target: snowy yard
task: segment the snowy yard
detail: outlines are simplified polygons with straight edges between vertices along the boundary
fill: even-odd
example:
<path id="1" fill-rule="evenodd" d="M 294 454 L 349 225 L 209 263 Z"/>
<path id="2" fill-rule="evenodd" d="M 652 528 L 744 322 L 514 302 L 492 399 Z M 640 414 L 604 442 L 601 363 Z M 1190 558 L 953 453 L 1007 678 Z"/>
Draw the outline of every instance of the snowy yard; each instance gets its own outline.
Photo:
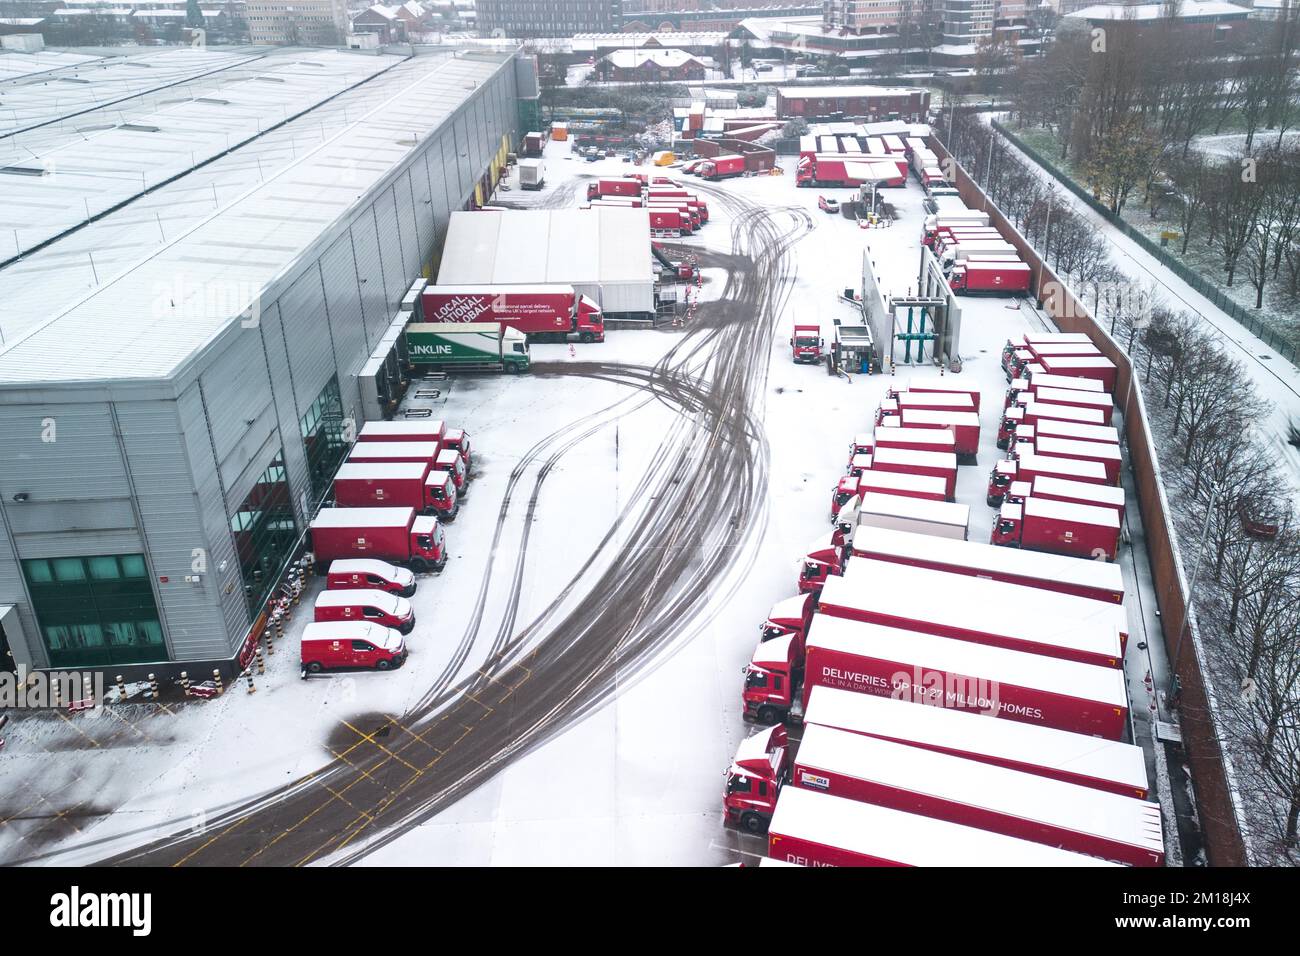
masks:
<path id="1" fill-rule="evenodd" d="M 325 765 L 383 747 L 400 754 L 404 735 L 420 732 L 403 715 L 483 672 L 499 655 L 545 644 L 555 623 L 609 567 L 635 518 L 653 518 L 661 505 L 640 491 L 699 426 L 698 419 L 671 396 L 640 388 L 633 373 L 653 369 L 682 344 L 702 343 L 684 365 L 700 378 L 727 374 L 716 360 L 738 325 L 706 340 L 704 331 L 611 331 L 601 345 L 534 345 L 531 377 L 456 377 L 442 389 L 440 415 L 473 436 L 475 479 L 460 517 L 446 529 L 452 558 L 444 574 L 420 579 L 409 663 L 398 671 L 298 678 L 296 637 L 309 618 L 315 582 L 251 695 L 241 683 L 218 700 L 165 708 L 132 704 L 98 717 L 29 716 L 10 723 L 0 773 L 17 784 L 0 813 L 0 861 L 87 863 L 122 853 L 174 830 L 225 839 L 211 819 L 244 801 L 278 802 L 280 788 L 306 789 Z M 821 366 L 793 365 L 787 341 L 792 324 L 854 317 L 838 293 L 859 286 L 864 244 L 894 292 L 915 287 L 923 197 L 916 183 L 887 193 L 902 218 L 891 228 L 863 232 L 850 220 L 818 212 L 816 190 L 796 190 L 789 161 L 785 175 L 733 180 L 708 189 L 711 220 L 696 237 L 675 242 L 717 255 L 745 247 L 753 203 L 791 234 L 775 330 L 756 344 L 762 371 L 749 414 L 762 425 L 763 489 L 748 528 L 734 529 L 740 544 L 687 615 L 665 618 L 652 653 L 619 669 L 614 689 L 523 752 L 507 754 L 476 789 L 360 858 L 369 865 L 715 865 L 737 861 L 758 847 L 721 827 L 723 771 L 748 727 L 741 718 L 741 675 L 769 606 L 794 593 L 801 557 L 828 526 L 828 503 L 852 434 L 866 429 L 886 387 L 934 370 L 900 368 L 894 376 L 831 378 Z M 971 506 L 970 540 L 988 541 L 993 515 L 983 500 L 1006 383 L 998 359 L 1007 337 L 1048 326 L 1025 301 L 970 297 L 962 301 L 962 376 L 982 389 L 979 463 L 960 468 L 957 499 Z M 511 204 L 570 205 L 582 191 L 581 176 L 620 175 L 630 167 L 616 159 L 584 164 L 568 158 L 568 143 L 551 143 L 547 152 L 547 189 L 501 194 Z M 1135 718 L 1146 721 L 1145 655 L 1130 653 L 1128 677 Z M 721 309 L 726 270 L 710 262 L 700 299 Z M 222 862 L 258 862 L 273 842 L 232 847 Z M 326 863 L 343 859 L 329 842 L 296 862 Z M 363 847 L 373 829 L 346 848 Z"/>

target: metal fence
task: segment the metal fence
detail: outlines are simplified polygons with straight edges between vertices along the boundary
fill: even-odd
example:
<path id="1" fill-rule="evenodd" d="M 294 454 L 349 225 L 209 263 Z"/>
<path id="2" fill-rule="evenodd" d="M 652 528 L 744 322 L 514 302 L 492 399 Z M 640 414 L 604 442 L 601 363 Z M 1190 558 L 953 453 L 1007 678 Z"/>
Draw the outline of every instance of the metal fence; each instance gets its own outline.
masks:
<path id="1" fill-rule="evenodd" d="M 1087 192 L 1084 188 L 1062 173 L 1050 162 L 999 121 L 992 120 L 992 126 L 1007 139 L 1049 173 L 1061 184 L 1172 272 L 1180 279 L 1294 365 L 1300 352 L 1294 343 L 1261 321 L 1257 315 L 1224 294 L 1217 284 L 1190 269 L 1160 246 L 1121 218 Z"/>

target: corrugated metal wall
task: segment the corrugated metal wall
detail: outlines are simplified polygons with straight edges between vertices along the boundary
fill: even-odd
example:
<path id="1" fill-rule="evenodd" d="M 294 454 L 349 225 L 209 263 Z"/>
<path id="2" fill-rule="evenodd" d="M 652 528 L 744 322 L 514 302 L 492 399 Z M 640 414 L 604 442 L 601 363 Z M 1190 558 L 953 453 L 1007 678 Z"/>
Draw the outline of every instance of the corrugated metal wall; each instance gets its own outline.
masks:
<path id="1" fill-rule="evenodd" d="M 517 142 L 514 68 L 509 62 L 442 123 L 440 131 L 375 191 L 373 203 L 357 211 L 349 223 L 322 236 L 321 249 L 265 295 L 258 323 L 226 329 L 178 379 L 174 396 L 99 395 L 67 404 L 0 405 L 0 517 L 8 531 L 0 548 L 0 604 L 16 603 L 32 648 L 13 647 L 17 662 L 43 666 L 46 662 L 18 568 L 17 558 L 147 552 L 171 654 L 177 661 L 228 658 L 240 645 L 250 624 L 229 519 L 281 447 L 300 524 L 308 478 L 299 419 L 337 373 L 346 415 L 358 410 L 356 374 L 391 321 L 405 291 L 441 248 L 451 210 L 463 208 L 504 141 Z M 207 562 L 199 584 L 184 582 L 198 554 Z M 57 440 L 42 442 L 42 420 L 54 419 Z M 18 492 L 28 492 L 32 501 L 12 502 Z"/>

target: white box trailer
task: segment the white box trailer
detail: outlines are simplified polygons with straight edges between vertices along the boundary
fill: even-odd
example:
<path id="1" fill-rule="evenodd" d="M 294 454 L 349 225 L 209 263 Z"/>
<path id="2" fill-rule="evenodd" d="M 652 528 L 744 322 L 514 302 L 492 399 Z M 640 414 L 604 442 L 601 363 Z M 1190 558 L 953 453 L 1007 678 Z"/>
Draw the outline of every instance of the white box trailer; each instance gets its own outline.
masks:
<path id="1" fill-rule="evenodd" d="M 912 746 L 812 725 L 805 730 L 795 761 L 792 783 L 803 787 L 929 816 L 1137 866 L 1161 866 L 1165 860 L 1160 805 Z"/>
<path id="2" fill-rule="evenodd" d="M 818 600 L 820 609 L 831 616 L 901 627 L 946 637 L 1106 667 L 1121 668 L 1128 628 L 1124 606 L 1032 587 L 866 558 L 850 558 L 841 575 L 829 577 Z"/>
<path id="3" fill-rule="evenodd" d="M 969 509 L 967 505 L 943 501 L 935 501 L 898 494 L 869 492 L 859 496 L 856 503 L 852 500 L 841 509 L 839 520 L 854 529 L 861 527 L 881 527 L 965 541 L 969 524 Z"/>
<path id="4" fill-rule="evenodd" d="M 1041 419 L 1038 423 L 1036 430 L 1038 436 L 1099 443 L 1118 446 L 1119 442 L 1119 433 L 1115 427 L 1106 425 L 1092 425 L 1048 419 Z"/>
<path id="5" fill-rule="evenodd" d="M 1080 867 L 1115 866 L 1109 861 L 942 820 L 787 786 L 780 794 L 768 831 L 769 859 L 801 866 L 840 867 Z"/>
<path id="6" fill-rule="evenodd" d="M 816 725 L 923 748 L 1138 799 L 1145 799 L 1150 795 L 1145 756 L 1140 746 L 1042 726 L 996 719 L 937 706 L 880 696 L 860 694 L 833 687 L 819 686 L 812 689 L 803 718 L 804 725 Z"/>
<path id="7" fill-rule="evenodd" d="M 1124 672 L 1114 669 L 933 635 L 905 627 L 880 625 L 817 613 L 808 628 L 805 649 L 804 707 L 813 688 L 827 686 L 1070 731 L 1112 740 L 1123 740 L 1130 730 Z"/>
<path id="8" fill-rule="evenodd" d="M 881 527 L 863 526 L 855 531 L 852 542 L 853 556 L 1005 582 L 1122 605 L 1125 591 L 1122 569 L 1117 563 L 1084 561 L 1069 556 L 1029 552 L 977 542 L 955 540 Z"/>

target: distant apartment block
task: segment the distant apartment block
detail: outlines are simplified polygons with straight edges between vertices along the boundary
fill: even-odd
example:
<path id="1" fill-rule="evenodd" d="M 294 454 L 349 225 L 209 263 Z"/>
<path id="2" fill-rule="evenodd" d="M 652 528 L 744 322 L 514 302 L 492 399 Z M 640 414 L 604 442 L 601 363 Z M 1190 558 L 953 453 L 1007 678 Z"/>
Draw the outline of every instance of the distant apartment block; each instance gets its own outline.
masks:
<path id="1" fill-rule="evenodd" d="M 246 6 L 246 16 L 252 44 L 268 45 L 338 46 L 342 44 L 348 32 L 348 18 L 345 0 L 249 0 Z"/>
<path id="2" fill-rule="evenodd" d="M 616 32 L 622 30 L 622 0 L 478 0 L 476 9 L 479 33 L 484 36 L 501 35 L 511 37 L 564 37 L 586 32 Z"/>

